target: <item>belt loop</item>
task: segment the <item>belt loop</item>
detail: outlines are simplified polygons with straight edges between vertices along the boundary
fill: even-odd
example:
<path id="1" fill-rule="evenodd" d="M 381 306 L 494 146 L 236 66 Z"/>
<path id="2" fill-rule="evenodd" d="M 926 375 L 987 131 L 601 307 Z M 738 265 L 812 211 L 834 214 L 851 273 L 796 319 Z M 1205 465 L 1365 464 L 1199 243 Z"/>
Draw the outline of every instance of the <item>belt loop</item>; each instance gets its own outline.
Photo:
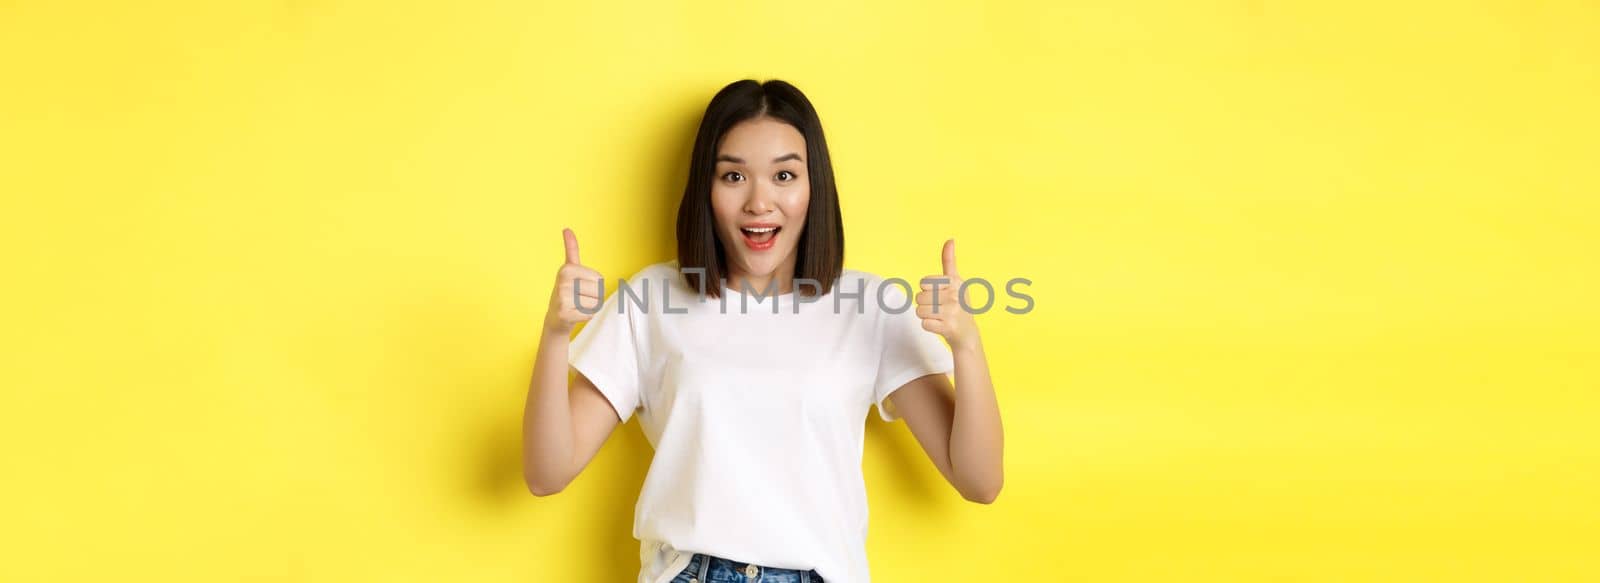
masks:
<path id="1" fill-rule="evenodd" d="M 702 554 L 702 558 L 698 575 L 698 579 L 703 583 L 708 582 L 708 574 L 712 560 L 712 556 Z"/>

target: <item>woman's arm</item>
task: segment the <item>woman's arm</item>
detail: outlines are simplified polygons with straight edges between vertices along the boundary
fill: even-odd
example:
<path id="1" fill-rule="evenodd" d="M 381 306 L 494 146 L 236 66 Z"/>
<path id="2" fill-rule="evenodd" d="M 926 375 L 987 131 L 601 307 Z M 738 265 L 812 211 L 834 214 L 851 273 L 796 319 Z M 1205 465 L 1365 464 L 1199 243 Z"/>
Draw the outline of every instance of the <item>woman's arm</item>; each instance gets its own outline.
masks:
<path id="1" fill-rule="evenodd" d="M 542 496 L 558 493 L 583 470 L 620 421 L 618 414 L 601 392 L 582 374 L 577 375 L 568 388 L 568 353 L 571 331 L 576 324 L 593 316 L 576 308 L 581 298 L 584 305 L 599 305 L 600 274 L 579 264 L 576 237 L 566 229 L 566 262 L 559 271 L 546 315 L 526 402 L 523 423 L 523 470 L 525 482 L 531 493 Z M 574 281 L 578 282 L 580 292 L 574 296 Z"/>
<path id="2" fill-rule="evenodd" d="M 927 375 L 909 382 L 892 393 L 889 401 L 946 479 L 968 500 L 987 504 L 996 499 L 1003 484 L 1003 429 L 996 396 L 979 333 L 973 316 L 958 305 L 956 294 L 961 282 L 955 266 L 954 243 L 946 241 L 943 253 L 944 275 L 933 277 L 947 281 L 938 285 L 937 293 L 927 277 L 916 299 L 918 316 L 922 318 L 924 329 L 943 335 L 951 349 L 955 367 L 955 385 L 943 374 Z"/>
<path id="3" fill-rule="evenodd" d="M 909 382 L 894 392 L 888 399 L 943 476 L 967 500 L 987 504 L 995 500 L 1003 484 L 1003 433 L 995 396 L 980 349 L 980 353 L 956 353 L 956 383 L 953 389 L 949 378 L 942 374 L 927 375 Z M 971 381 L 972 376 L 982 377 L 982 381 Z"/>
<path id="4" fill-rule="evenodd" d="M 581 374 L 576 374 L 569 389 L 567 378 L 567 361 L 568 333 L 546 333 L 542 337 L 525 406 L 523 425 L 523 462 L 525 483 L 533 495 L 544 496 L 560 493 L 587 465 L 621 421 L 615 409 L 591 381 Z"/>

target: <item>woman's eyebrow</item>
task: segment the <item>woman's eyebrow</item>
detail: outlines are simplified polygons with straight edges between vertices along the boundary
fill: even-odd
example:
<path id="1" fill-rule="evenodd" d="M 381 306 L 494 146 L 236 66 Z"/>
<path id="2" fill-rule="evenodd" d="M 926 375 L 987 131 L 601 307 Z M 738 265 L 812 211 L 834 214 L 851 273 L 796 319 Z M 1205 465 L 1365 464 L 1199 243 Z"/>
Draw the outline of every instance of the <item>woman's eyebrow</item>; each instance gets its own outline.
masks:
<path id="1" fill-rule="evenodd" d="M 744 164 L 744 159 L 726 154 L 718 154 L 716 161 L 721 162 L 725 161 L 740 164 Z M 788 160 L 802 161 L 801 156 L 797 153 L 789 153 L 776 158 L 771 162 L 776 163 Z"/>

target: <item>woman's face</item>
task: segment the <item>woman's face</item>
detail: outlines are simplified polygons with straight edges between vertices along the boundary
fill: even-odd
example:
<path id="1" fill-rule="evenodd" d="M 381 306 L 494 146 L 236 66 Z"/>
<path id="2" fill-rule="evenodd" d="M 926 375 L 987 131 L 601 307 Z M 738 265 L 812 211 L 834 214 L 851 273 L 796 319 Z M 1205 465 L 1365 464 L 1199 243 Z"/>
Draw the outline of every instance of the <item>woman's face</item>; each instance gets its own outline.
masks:
<path id="1" fill-rule="evenodd" d="M 726 132 L 719 146 L 711 195 L 718 236 L 725 249 L 731 278 L 746 277 L 760 280 L 777 275 L 782 280 L 793 275 L 797 245 L 805 223 L 810 194 L 805 138 L 796 128 L 782 121 L 767 117 L 759 117 L 736 124 Z M 751 283 L 758 289 L 765 284 Z"/>

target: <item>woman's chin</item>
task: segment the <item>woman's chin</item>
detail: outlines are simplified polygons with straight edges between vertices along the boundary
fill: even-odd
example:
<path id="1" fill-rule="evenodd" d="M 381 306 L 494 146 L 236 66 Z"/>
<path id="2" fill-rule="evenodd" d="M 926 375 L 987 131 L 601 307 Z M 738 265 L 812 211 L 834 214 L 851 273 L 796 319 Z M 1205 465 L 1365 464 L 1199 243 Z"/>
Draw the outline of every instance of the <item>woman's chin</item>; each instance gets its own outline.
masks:
<path id="1" fill-rule="evenodd" d="M 730 265 L 736 265 L 741 273 L 752 278 L 763 279 L 770 277 L 777 273 L 795 251 L 793 248 L 785 249 L 775 248 L 767 251 L 753 252 L 743 249 L 738 250 L 736 257 L 730 257 Z"/>

